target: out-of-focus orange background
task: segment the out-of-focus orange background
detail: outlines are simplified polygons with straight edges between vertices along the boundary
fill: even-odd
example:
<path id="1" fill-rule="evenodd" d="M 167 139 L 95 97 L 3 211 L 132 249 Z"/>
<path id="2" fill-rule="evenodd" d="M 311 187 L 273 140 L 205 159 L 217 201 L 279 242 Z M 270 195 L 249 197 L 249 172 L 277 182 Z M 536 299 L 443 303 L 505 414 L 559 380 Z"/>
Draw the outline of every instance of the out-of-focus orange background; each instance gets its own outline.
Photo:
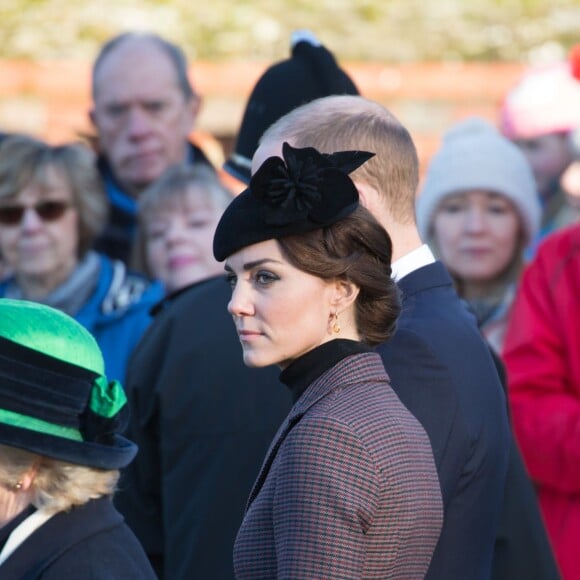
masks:
<path id="1" fill-rule="evenodd" d="M 524 65 L 520 63 L 421 63 L 390 65 L 368 62 L 342 62 L 363 95 L 378 101 L 390 108 L 410 130 L 416 142 L 423 168 L 438 146 L 443 132 L 457 120 L 470 115 L 480 115 L 496 123 L 501 99 L 523 71 Z M 87 113 L 90 106 L 90 62 L 0 60 L 0 131 L 23 131 L 43 137 L 52 142 L 67 141 L 92 132 Z M 270 63 L 236 61 L 230 62 L 195 61 L 190 70 L 192 81 L 203 97 L 203 104 L 197 127 L 196 139 L 201 140 L 216 162 L 232 148 L 250 90 Z"/>

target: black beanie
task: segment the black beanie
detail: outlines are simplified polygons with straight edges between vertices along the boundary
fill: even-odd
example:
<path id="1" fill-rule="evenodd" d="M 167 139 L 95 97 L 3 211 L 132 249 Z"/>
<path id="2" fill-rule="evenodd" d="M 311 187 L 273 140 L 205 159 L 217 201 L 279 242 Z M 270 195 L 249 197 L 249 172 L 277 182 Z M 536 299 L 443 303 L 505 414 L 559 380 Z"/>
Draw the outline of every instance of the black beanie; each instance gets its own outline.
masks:
<path id="1" fill-rule="evenodd" d="M 245 110 L 234 151 L 225 163 L 223 168 L 231 175 L 248 185 L 251 175 L 251 161 L 263 134 L 272 124 L 298 106 L 319 98 L 332 95 L 358 95 L 359 91 L 351 79 L 338 65 L 333 55 L 312 36 L 299 40 L 293 45 L 291 58 L 273 65 L 260 78 L 252 91 Z"/>

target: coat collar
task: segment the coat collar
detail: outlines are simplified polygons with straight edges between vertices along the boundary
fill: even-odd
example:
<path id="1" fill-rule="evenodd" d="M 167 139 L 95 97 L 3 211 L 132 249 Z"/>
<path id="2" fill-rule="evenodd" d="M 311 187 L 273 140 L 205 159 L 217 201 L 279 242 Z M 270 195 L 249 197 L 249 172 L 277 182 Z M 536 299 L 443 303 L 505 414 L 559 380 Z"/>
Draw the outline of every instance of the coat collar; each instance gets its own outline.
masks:
<path id="1" fill-rule="evenodd" d="M 67 512 L 61 512 L 55 515 L 26 539 L 0 567 L 0 578 L 17 578 L 21 580 L 31 580 L 42 576 L 43 571 L 50 567 L 62 554 L 73 546 L 100 531 L 120 525 L 123 519 L 113 506 L 110 498 L 103 497 L 74 508 Z"/>
<path id="2" fill-rule="evenodd" d="M 288 416 L 279 429 L 271 444 L 258 476 L 250 494 L 247 504 L 246 511 L 259 493 L 266 479 L 277 453 L 286 437 L 291 430 L 311 408 L 324 398 L 355 384 L 361 384 L 361 370 L 364 374 L 364 382 L 388 382 L 388 378 L 380 356 L 373 352 L 355 355 L 348 356 L 324 373 L 310 385 L 292 408 Z"/>
<path id="3" fill-rule="evenodd" d="M 347 356 L 323 374 L 309 386 L 291 410 L 288 419 L 291 421 L 301 417 L 313 406 L 332 392 L 345 388 L 354 383 L 360 382 L 360 369 L 362 364 L 365 368 L 365 380 L 376 381 L 385 380 L 385 370 L 380 357 L 373 352 L 369 352 L 356 355 Z"/>
<path id="4" fill-rule="evenodd" d="M 439 261 L 421 267 L 401 278 L 397 283 L 403 294 L 403 299 L 408 298 L 419 292 L 436 287 L 453 287 L 453 280 L 443 264 Z"/>

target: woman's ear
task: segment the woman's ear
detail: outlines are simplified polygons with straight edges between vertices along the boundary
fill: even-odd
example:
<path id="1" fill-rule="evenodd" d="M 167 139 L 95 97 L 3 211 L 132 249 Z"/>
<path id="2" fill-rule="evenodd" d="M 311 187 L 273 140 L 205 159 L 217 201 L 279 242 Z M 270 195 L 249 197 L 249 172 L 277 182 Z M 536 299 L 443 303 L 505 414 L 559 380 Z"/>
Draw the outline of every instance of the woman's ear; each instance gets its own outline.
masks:
<path id="1" fill-rule="evenodd" d="M 332 300 L 332 305 L 338 312 L 345 310 L 353 304 L 358 296 L 360 289 L 356 284 L 346 280 L 337 280 L 332 283 L 334 284 Z"/>
<path id="2" fill-rule="evenodd" d="M 32 486 L 40 468 L 39 461 L 35 461 L 27 471 L 23 473 L 19 479 L 19 482 L 21 486 L 20 489 L 23 491 L 29 491 Z"/>

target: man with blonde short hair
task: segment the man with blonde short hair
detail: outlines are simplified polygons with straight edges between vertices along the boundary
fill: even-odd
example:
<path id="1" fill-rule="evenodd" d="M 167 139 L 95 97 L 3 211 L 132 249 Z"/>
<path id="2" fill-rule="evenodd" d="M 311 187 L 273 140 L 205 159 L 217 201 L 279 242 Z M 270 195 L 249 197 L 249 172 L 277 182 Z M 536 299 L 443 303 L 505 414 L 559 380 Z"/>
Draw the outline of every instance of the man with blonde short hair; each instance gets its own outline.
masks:
<path id="1" fill-rule="evenodd" d="M 489 349 L 482 340 L 475 321 L 456 294 L 450 277 L 441 263 L 436 261 L 428 247 L 422 244 L 415 222 L 414 207 L 419 171 L 417 154 L 410 134 L 394 115 L 380 105 L 358 96 L 334 96 L 316 100 L 290 112 L 266 131 L 253 158 L 253 171 L 268 157 L 280 154 L 283 141 L 295 147 L 311 146 L 325 153 L 355 149 L 373 152 L 375 156 L 352 174 L 362 202 L 388 231 L 393 243 L 393 275 L 403 294 L 403 309 L 394 338 L 378 347 L 397 395 L 420 421 L 430 438 L 439 475 L 445 509 L 444 527 L 426 578 L 483 580 L 490 578 L 495 536 L 501 509 L 510 440 L 505 398 Z"/>

